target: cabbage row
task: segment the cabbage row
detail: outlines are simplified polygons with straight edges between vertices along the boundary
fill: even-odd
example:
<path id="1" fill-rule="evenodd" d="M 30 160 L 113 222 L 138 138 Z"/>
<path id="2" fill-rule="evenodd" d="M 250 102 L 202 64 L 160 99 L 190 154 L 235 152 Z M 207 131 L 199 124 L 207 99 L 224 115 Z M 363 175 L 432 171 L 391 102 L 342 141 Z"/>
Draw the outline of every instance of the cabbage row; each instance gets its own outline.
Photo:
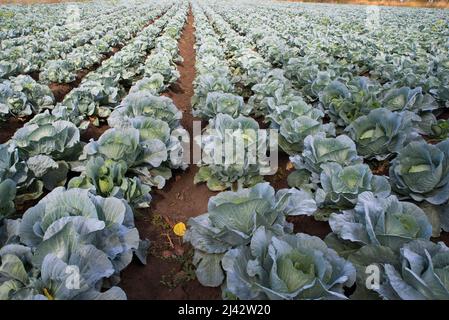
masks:
<path id="1" fill-rule="evenodd" d="M 195 137 L 195 143 L 200 146 L 203 153 L 202 163 L 197 164 L 200 168 L 194 179 L 194 183 L 206 182 L 209 189 L 215 191 L 221 191 L 231 188 L 236 189 L 253 185 L 263 180 L 261 173 L 263 169 L 260 163 L 251 163 L 247 158 L 248 153 L 264 140 L 269 142 L 267 137 L 259 133 L 259 125 L 255 120 L 248 116 L 252 111 L 251 107 L 245 103 L 243 97 L 239 95 L 239 89 L 234 84 L 232 71 L 226 57 L 225 47 L 221 45 L 219 40 L 202 7 L 193 1 L 192 6 L 195 18 L 196 38 L 196 51 L 197 57 L 196 68 L 197 74 L 194 83 L 194 95 L 192 99 L 193 115 L 210 121 L 200 137 Z M 241 140 L 245 145 L 245 153 L 242 163 L 235 163 L 227 164 L 223 147 L 228 138 Z"/>
<path id="2" fill-rule="evenodd" d="M 186 131 L 180 124 L 182 114 L 169 97 L 157 96 L 163 91 L 174 81 L 170 76 L 166 78 L 159 72 L 174 71 L 176 61 L 180 61 L 177 44 L 187 17 L 187 8 L 186 4 L 181 4 L 174 12 L 164 32 L 156 41 L 155 48 L 148 57 L 143 68 L 151 77 L 144 76 L 131 87 L 130 92 L 114 110 L 108 118 L 108 123 L 111 128 L 105 131 L 97 141 L 91 141 L 86 145 L 80 158 L 84 163 L 75 169 L 83 175 L 70 181 L 68 186 L 89 188 L 98 192 L 116 196 L 124 194 L 127 201 L 137 207 L 147 207 L 150 201 L 149 192 L 151 187 L 163 188 L 166 182 L 171 176 L 171 169 L 186 169 L 188 165 L 182 156 L 184 146 L 182 142 L 188 135 Z M 167 58 L 167 64 L 155 64 L 151 70 L 154 57 L 163 56 Z"/>

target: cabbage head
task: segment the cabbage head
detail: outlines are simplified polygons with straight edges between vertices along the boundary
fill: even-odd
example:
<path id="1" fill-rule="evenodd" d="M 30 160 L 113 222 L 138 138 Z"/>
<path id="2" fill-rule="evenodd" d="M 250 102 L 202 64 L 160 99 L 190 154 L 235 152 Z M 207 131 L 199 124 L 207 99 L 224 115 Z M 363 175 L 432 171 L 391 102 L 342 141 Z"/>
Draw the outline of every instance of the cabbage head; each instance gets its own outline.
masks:
<path id="1" fill-rule="evenodd" d="M 354 207 L 357 202 L 358 195 L 366 191 L 370 191 L 376 195 L 383 197 L 387 197 L 391 193 L 391 188 L 388 179 L 383 176 L 373 175 L 368 165 L 362 164 L 357 164 L 344 167 L 337 163 L 333 162 L 329 162 L 321 166 L 322 171 L 320 177 L 321 188 L 316 191 L 316 200 L 319 205 L 323 207 L 329 208 L 349 209 Z"/>
<path id="2" fill-rule="evenodd" d="M 290 186 L 295 187 L 300 187 L 311 182 L 315 184 L 319 183 L 319 176 L 322 171 L 321 165 L 331 162 L 339 163 L 342 167 L 362 163 L 362 158 L 357 155 L 356 145 L 352 139 L 345 135 L 340 135 L 335 138 L 326 138 L 325 133 L 317 133 L 319 134 L 307 136 L 304 140 L 304 149 L 302 154 L 290 157 L 290 160 L 293 164 L 296 170 L 288 176 L 288 181 Z"/>
<path id="3" fill-rule="evenodd" d="M 354 284 L 356 275 L 355 270 L 352 264 L 339 256 L 334 250 L 328 248 L 322 240 L 316 237 L 301 233 L 295 234 L 283 234 L 277 235 L 261 226 L 254 233 L 249 246 L 242 246 L 229 250 L 223 257 L 222 264 L 226 274 L 226 280 L 224 290 L 225 295 L 242 299 L 269 299 L 278 300 L 283 299 L 287 300 L 298 299 L 347 299 L 344 293 L 344 287 L 350 287 Z"/>
<path id="4" fill-rule="evenodd" d="M 97 194 L 104 197 L 113 197 L 125 199 L 131 206 L 141 208 L 148 207 L 151 200 L 150 191 L 150 187 L 141 183 L 140 179 L 137 177 L 130 178 L 125 176 L 128 170 L 127 163 L 122 160 L 117 161 L 109 159 L 104 160 L 102 157 L 94 157 L 87 162 L 84 173 L 79 177 L 76 177 L 69 181 L 68 188 L 78 188 L 89 189 L 93 191 Z"/>
<path id="5" fill-rule="evenodd" d="M 381 107 L 377 97 L 379 89 L 375 84 L 365 77 L 357 77 L 347 82 L 344 82 L 337 80 L 332 81 L 320 94 L 320 102 L 333 121 L 339 126 L 346 126 L 348 125 L 362 115 L 368 114 L 371 110 Z"/>
<path id="6" fill-rule="evenodd" d="M 50 89 L 46 86 L 38 83 L 29 76 L 19 75 L 19 76 L 10 78 L 9 80 L 0 80 L 0 120 L 5 120 L 8 116 L 21 117 L 29 116 L 34 113 L 38 113 L 46 108 L 53 108 L 54 101 L 54 97 Z"/>
<path id="7" fill-rule="evenodd" d="M 435 145 L 428 144 L 424 140 L 412 142 L 403 148 L 395 159 L 391 162 L 390 171 L 389 173 L 393 190 L 400 195 L 407 197 L 419 202 L 426 201 L 435 205 L 439 205 L 443 204 L 449 200 L 449 138 Z"/>
<path id="8" fill-rule="evenodd" d="M 63 120 L 56 120 L 55 122 L 53 117 L 46 114 L 39 118 L 38 122 L 30 122 L 23 127 L 16 131 L 10 143 L 17 148 L 21 159 L 25 160 L 28 168 L 38 180 L 42 181 L 46 189 L 50 190 L 65 183 L 71 162 L 77 160 L 82 150 L 79 130 L 73 123 Z"/>
<path id="9" fill-rule="evenodd" d="M 132 86 L 130 90 L 130 94 L 131 94 L 142 91 L 144 92 L 148 92 L 154 95 L 158 94 L 166 89 L 166 85 L 164 83 L 164 79 L 162 75 L 158 73 L 154 73 L 149 77 L 145 77 L 138 81 Z"/>
<path id="10" fill-rule="evenodd" d="M 203 118 L 207 119 L 215 117 L 218 113 L 227 114 L 235 118 L 241 115 L 248 115 L 251 111 L 248 105 L 245 105 L 242 97 L 240 96 L 229 93 L 215 92 L 211 92 L 207 94 L 206 100 L 204 106 L 200 105 L 199 104 L 193 112 L 194 116 Z"/>
<path id="11" fill-rule="evenodd" d="M 191 100 L 193 110 L 199 109 L 206 105 L 206 101 L 208 94 L 212 92 L 231 93 L 235 91 L 231 80 L 224 76 L 229 72 L 222 70 L 222 72 L 216 71 L 203 74 L 199 75 L 196 79 L 194 83 L 194 87 L 195 93 Z"/>
<path id="12" fill-rule="evenodd" d="M 288 119 L 293 119 L 297 117 L 304 116 L 319 121 L 324 117 L 324 113 L 319 109 L 315 108 L 308 104 L 301 98 L 298 97 L 293 100 L 286 102 L 288 103 L 278 105 L 273 103 L 277 100 L 272 99 L 268 101 L 268 104 L 270 109 L 270 113 L 266 115 L 266 119 L 268 119 L 275 128 L 280 126 L 282 121 Z"/>
<path id="13" fill-rule="evenodd" d="M 350 124 L 346 129 L 350 136 L 356 142 L 358 154 L 368 159 L 373 158 L 379 160 L 383 160 L 387 158 L 391 155 L 397 153 L 402 149 L 406 142 L 417 136 L 416 132 L 414 131 L 412 122 L 416 117 L 410 112 L 392 112 L 384 108 L 380 108 L 371 111 L 368 115 L 361 116 Z"/>
<path id="14" fill-rule="evenodd" d="M 382 107 L 383 107 L 392 111 L 399 111 L 408 110 L 417 113 L 425 111 L 430 111 L 438 108 L 438 105 L 432 96 L 428 94 L 423 93 L 421 86 L 413 89 L 406 87 L 402 87 L 397 89 L 393 88 L 385 92 L 382 101 Z"/>
<path id="15" fill-rule="evenodd" d="M 74 71 L 74 67 L 69 61 L 65 60 L 50 60 L 44 65 L 42 70 L 39 75 L 39 79 L 43 82 L 48 83 L 54 82 L 55 83 L 69 83 L 75 81 L 76 77 L 76 73 Z"/>
<path id="16" fill-rule="evenodd" d="M 257 145 L 258 139 L 263 139 L 258 137 L 259 124 L 253 119 L 248 117 L 240 116 L 234 120 L 230 115 L 223 114 L 219 114 L 209 121 L 209 125 L 201 136 L 197 137 L 195 142 L 201 147 L 203 155 L 199 170 L 194 179 L 194 183 L 206 182 L 209 189 L 215 191 L 221 191 L 233 187 L 234 183 L 239 187 L 250 187 L 262 181 L 260 159 L 256 159 L 256 163 L 249 163 L 251 147 Z M 232 141 L 235 140 L 234 146 L 237 146 L 237 139 L 243 141 L 245 153 L 239 155 L 240 159 L 226 159 L 225 146 L 225 141 Z M 235 154 L 235 147 L 233 151 Z"/>
<path id="17" fill-rule="evenodd" d="M 167 122 L 172 129 L 178 127 L 183 114 L 174 104 L 170 98 L 166 97 L 153 96 L 151 93 L 142 91 L 143 92 L 136 92 L 128 95 L 122 102 L 119 107 L 113 111 L 108 119 L 108 122 L 111 127 L 119 126 L 125 117 L 132 118 L 143 116 L 152 117 Z"/>
<path id="18" fill-rule="evenodd" d="M 46 196 L 36 205 L 25 212 L 19 227 L 20 242 L 34 250 L 33 264 L 41 265 L 48 254 L 55 252 L 61 257 L 65 251 L 70 249 L 74 242 L 93 246 L 104 253 L 112 263 L 116 275 L 130 263 L 134 252 L 140 258 L 144 257 L 138 252 L 140 240 L 138 232 L 134 225 L 134 219 L 132 210 L 126 201 L 112 197 L 104 198 L 100 196 L 96 196 L 86 190 L 76 188 L 67 190 L 61 187 L 55 189 Z M 72 230 L 66 239 L 62 233 L 67 228 Z"/>
<path id="19" fill-rule="evenodd" d="M 286 224 L 285 215 L 312 215 L 316 209 L 316 204 L 308 193 L 294 189 L 282 189 L 277 192 L 267 183 L 260 183 L 251 188 L 240 190 L 236 192 L 229 191 L 220 193 L 216 196 L 210 198 L 208 206 L 208 213 L 189 219 L 187 232 L 184 236 L 184 240 L 191 243 L 195 250 L 194 263 L 197 268 L 196 273 L 201 284 L 214 287 L 220 285 L 224 279 L 224 275 L 221 265 L 221 260 L 224 254 L 229 250 L 236 247 L 249 244 L 254 233 L 261 225 L 277 234 L 282 234 L 284 229 L 291 230 L 291 225 Z"/>
<path id="20" fill-rule="evenodd" d="M 327 240 L 329 244 L 332 242 L 336 243 L 334 248 L 339 252 L 343 246 L 344 242 L 352 242 L 358 247 L 365 245 L 372 245 L 385 246 L 396 250 L 406 243 L 416 239 L 422 239 L 429 240 L 432 233 L 432 227 L 425 213 L 419 207 L 412 203 L 399 201 L 396 196 L 392 195 L 387 197 L 377 197 L 371 192 L 365 192 L 358 196 L 358 201 L 354 209 L 346 211 L 342 213 L 334 213 L 330 216 L 329 221 L 333 234 L 329 235 Z M 339 246 L 336 238 L 344 241 Z"/>
<path id="21" fill-rule="evenodd" d="M 175 82 L 180 76 L 180 74 L 175 63 L 172 61 L 168 55 L 162 52 L 158 52 L 149 56 L 149 58 L 147 59 L 143 68 L 144 75 L 148 77 L 156 73 L 161 74 L 164 78 L 164 82 L 170 84 Z"/>
<path id="22" fill-rule="evenodd" d="M 355 266 L 357 270 L 357 289 L 353 296 L 356 299 L 364 299 L 368 298 L 372 299 L 379 298 L 386 300 L 449 300 L 449 284 L 447 280 L 449 267 L 449 248 L 442 242 L 436 243 L 426 240 L 415 240 L 403 245 L 398 251 L 393 251 L 387 247 L 375 246 L 365 246 L 348 258 Z M 367 274 L 365 273 L 366 267 L 374 265 L 380 268 L 380 282 L 378 287 L 373 287 L 369 289 L 365 286 Z"/>
<path id="23" fill-rule="evenodd" d="M 39 252 L 33 253 L 32 248 L 18 244 L 8 244 L 0 249 L 0 275 L 0 300 L 78 300 L 103 299 L 121 300 L 126 299 L 126 294 L 118 287 L 113 287 L 103 292 L 99 290 L 103 287 L 104 281 L 114 273 L 114 267 L 106 254 L 92 245 L 78 242 L 79 236 L 73 223 L 69 222 L 53 236 L 60 241 L 59 245 L 53 244 L 47 248 L 46 254 L 40 263 L 36 258 Z"/>
<path id="24" fill-rule="evenodd" d="M 303 149 L 304 145 L 303 144 L 306 137 L 310 135 L 315 135 L 319 133 L 330 133 L 331 135 L 335 134 L 335 130 L 332 124 L 325 124 L 323 125 L 321 121 L 315 120 L 306 116 L 301 116 L 293 118 L 287 118 L 281 121 L 279 129 L 279 144 L 286 153 L 290 155 L 294 155 L 300 153 Z"/>

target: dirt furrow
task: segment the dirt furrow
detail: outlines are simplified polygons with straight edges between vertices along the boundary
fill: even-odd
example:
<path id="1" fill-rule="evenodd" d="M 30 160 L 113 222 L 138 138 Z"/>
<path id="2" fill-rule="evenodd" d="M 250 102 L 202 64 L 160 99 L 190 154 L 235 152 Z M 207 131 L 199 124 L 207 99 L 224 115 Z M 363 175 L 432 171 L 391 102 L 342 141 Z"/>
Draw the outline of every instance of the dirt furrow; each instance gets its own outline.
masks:
<path id="1" fill-rule="evenodd" d="M 190 247 L 183 244 L 181 238 L 173 234 L 172 229 L 173 225 L 178 222 L 185 222 L 190 218 L 206 212 L 208 199 L 216 193 L 208 190 L 204 184 L 194 185 L 193 180 L 198 168 L 192 164 L 186 171 L 174 171 L 174 176 L 163 189 L 153 192 L 153 198 L 150 209 L 142 212 L 136 216 L 136 224 L 142 238 L 147 238 L 152 242 L 146 267 L 135 261 L 123 272 L 121 286 L 127 294 L 129 299 L 218 299 L 221 294 L 219 288 L 209 288 L 201 286 L 195 278 L 193 267 L 191 263 L 192 251 Z M 191 105 L 190 101 L 193 94 L 193 81 L 195 77 L 195 52 L 194 47 L 195 39 L 193 21 L 193 15 L 190 9 L 187 23 L 184 28 L 179 43 L 180 54 L 185 61 L 177 67 L 181 77 L 164 95 L 169 96 L 183 113 L 182 123 L 192 137 L 192 127 L 194 119 L 191 114 Z"/>

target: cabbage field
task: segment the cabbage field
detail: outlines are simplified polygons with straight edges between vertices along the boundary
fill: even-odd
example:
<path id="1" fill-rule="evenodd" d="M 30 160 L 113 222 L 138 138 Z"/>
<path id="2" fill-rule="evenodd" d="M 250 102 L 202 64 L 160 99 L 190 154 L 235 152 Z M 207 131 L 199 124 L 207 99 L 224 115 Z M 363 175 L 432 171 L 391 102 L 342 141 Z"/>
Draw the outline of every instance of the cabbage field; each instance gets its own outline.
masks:
<path id="1" fill-rule="evenodd" d="M 417 300 L 449 299 L 449 10 L 439 9 L 238 0 L 138 0 L 20 5 L 0 5 L 0 300 L 228 299 L 233 300 L 358 299 Z"/>

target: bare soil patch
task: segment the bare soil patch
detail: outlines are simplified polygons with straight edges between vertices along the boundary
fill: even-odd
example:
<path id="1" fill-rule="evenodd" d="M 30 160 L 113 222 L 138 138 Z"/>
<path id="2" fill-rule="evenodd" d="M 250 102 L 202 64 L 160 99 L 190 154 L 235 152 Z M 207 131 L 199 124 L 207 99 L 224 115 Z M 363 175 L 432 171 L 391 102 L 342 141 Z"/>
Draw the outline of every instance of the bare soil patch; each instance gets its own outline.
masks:
<path id="1" fill-rule="evenodd" d="M 0 144 L 6 143 L 9 139 L 11 139 L 14 134 L 16 131 L 24 126 L 24 124 L 30 120 L 30 117 L 20 118 L 16 118 L 12 117 L 7 120 L 8 121 L 2 122 L 0 122 Z"/>

